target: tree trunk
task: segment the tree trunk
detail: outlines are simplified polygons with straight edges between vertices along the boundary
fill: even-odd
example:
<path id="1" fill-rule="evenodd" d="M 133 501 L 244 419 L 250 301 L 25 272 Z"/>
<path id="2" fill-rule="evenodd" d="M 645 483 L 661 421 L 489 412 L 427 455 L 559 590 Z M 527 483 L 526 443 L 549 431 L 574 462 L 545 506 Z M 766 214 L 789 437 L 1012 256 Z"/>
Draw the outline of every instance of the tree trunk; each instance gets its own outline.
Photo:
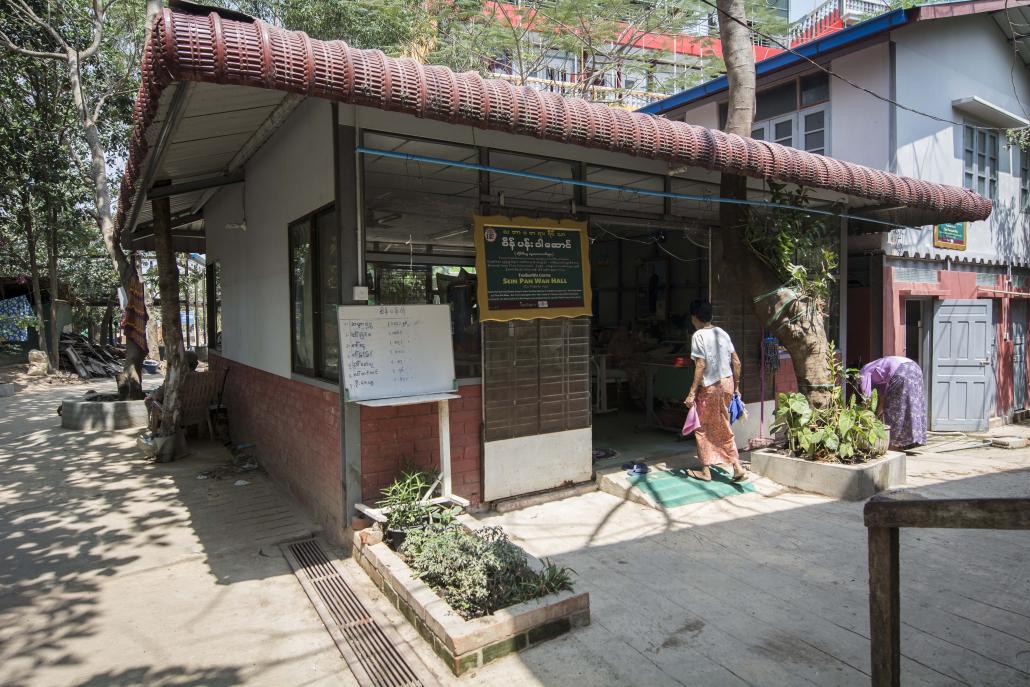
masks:
<path id="1" fill-rule="evenodd" d="M 132 285 L 139 279 L 134 264 L 126 257 L 120 245 L 113 217 L 109 182 L 107 177 L 106 152 L 100 132 L 87 104 L 80 77 L 79 57 L 76 51 L 70 49 L 67 53 L 68 76 L 70 88 L 81 126 L 90 151 L 90 174 L 93 185 L 95 211 L 105 246 L 119 278 L 119 282 L 127 297 L 131 297 Z M 119 398 L 124 399 L 142 399 L 142 363 L 145 353 L 130 335 L 126 334 L 126 354 L 123 371 L 118 380 Z"/>
<path id="2" fill-rule="evenodd" d="M 731 292 L 744 287 L 750 296 L 754 313 L 791 355 L 799 388 L 814 407 L 824 407 L 830 403 L 832 382 L 826 360 L 828 345 L 822 314 L 798 299 L 795 293 L 784 286 L 772 269 L 748 245 L 745 234 L 749 218 L 746 206 L 720 203 L 721 247 L 711 252 L 715 288 L 723 292 Z M 744 0 L 717 0 L 719 23 L 728 83 L 728 108 L 725 132 L 750 137 L 754 118 L 755 82 L 754 52 L 746 22 Z M 722 174 L 720 192 L 722 198 L 747 199 L 747 178 L 739 175 Z"/>
<path id="3" fill-rule="evenodd" d="M 113 324 L 113 299 L 109 299 L 107 303 L 102 321 L 101 332 L 102 339 L 101 343 L 106 346 L 112 344 L 111 336 L 111 332 Z"/>
<path id="4" fill-rule="evenodd" d="M 30 278 L 34 309 L 36 313 L 36 325 L 40 350 L 48 352 L 45 318 L 42 299 L 36 249 L 36 239 L 34 230 L 31 204 L 28 191 L 23 188 L 20 193 L 22 208 L 23 224 L 26 235 L 27 247 L 29 255 Z M 49 365 L 51 373 L 55 368 L 55 361 L 51 360 Z"/>
<path id="5" fill-rule="evenodd" d="M 174 436 L 178 428 L 181 414 L 180 386 L 186 372 L 185 350 L 180 318 L 179 281 L 178 267 L 172 243 L 169 199 L 166 197 L 152 200 L 153 227 L 158 270 L 162 323 L 167 363 L 160 431 L 159 436 Z"/>
<path id="6" fill-rule="evenodd" d="M 52 198 L 48 197 L 48 217 L 50 224 L 49 230 L 48 261 L 50 299 L 50 359 L 53 370 L 59 369 L 59 344 L 60 332 L 58 328 L 57 309 L 57 301 L 59 297 L 57 262 L 57 211 Z"/>

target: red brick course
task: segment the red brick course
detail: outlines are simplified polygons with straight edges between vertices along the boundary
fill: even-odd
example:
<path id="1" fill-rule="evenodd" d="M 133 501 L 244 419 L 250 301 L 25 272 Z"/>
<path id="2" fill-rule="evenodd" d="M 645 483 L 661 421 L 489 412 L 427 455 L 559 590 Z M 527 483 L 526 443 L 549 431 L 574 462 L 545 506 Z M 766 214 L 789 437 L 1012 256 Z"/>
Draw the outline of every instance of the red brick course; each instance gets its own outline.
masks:
<path id="1" fill-rule="evenodd" d="M 225 402 L 229 409 L 231 437 L 235 443 L 254 443 L 256 455 L 264 468 L 274 480 L 285 486 L 322 528 L 327 536 L 338 543 L 342 541 L 346 524 L 343 515 L 345 506 L 340 439 L 339 394 L 334 392 L 267 372 L 230 360 L 211 351 L 209 361 L 211 369 L 219 373 L 229 366 L 230 372 L 225 388 Z"/>
<path id="2" fill-rule="evenodd" d="M 361 445 L 362 499 L 367 503 L 378 501 L 380 490 L 392 482 L 408 463 L 432 471 L 439 471 L 439 424 L 435 402 L 408 406 L 375 408 L 361 407 Z M 452 483 L 454 492 L 477 505 L 481 500 L 481 385 L 467 385 L 458 389 L 462 398 L 449 401 Z"/>

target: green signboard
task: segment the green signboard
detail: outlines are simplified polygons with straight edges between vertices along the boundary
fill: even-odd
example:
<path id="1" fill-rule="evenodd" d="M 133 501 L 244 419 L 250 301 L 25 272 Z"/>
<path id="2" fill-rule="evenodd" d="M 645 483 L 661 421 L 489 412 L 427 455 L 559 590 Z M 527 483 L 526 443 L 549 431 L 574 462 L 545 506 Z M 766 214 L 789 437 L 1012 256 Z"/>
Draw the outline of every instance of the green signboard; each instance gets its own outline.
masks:
<path id="1" fill-rule="evenodd" d="M 580 222 L 493 217 L 476 219 L 477 268 L 480 320 L 499 320 L 577 316 L 590 314 L 588 243 L 585 224 Z"/>
<path id="2" fill-rule="evenodd" d="M 966 250 L 966 222 L 960 222 L 958 223 L 948 223 L 935 225 L 934 230 L 934 247 L 955 250 Z"/>

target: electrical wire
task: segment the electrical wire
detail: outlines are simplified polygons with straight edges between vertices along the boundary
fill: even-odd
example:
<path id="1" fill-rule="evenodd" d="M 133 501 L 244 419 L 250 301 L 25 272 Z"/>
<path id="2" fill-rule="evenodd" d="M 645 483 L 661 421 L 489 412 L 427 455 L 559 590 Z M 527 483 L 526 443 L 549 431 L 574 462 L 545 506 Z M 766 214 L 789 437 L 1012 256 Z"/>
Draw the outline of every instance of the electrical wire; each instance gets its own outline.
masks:
<path id="1" fill-rule="evenodd" d="M 1009 128 L 999 127 L 987 127 L 959 122 L 948 118 L 924 112 L 915 108 L 905 105 L 858 84 L 826 67 L 773 37 L 760 31 L 747 23 L 725 12 L 710 0 L 699 0 L 704 4 L 715 9 L 721 15 L 744 27 L 750 32 L 769 40 L 784 50 L 808 62 L 816 68 L 856 89 L 864 92 L 880 100 L 904 110 L 929 118 L 936 121 L 962 127 L 967 126 L 983 130 L 1007 132 Z"/>

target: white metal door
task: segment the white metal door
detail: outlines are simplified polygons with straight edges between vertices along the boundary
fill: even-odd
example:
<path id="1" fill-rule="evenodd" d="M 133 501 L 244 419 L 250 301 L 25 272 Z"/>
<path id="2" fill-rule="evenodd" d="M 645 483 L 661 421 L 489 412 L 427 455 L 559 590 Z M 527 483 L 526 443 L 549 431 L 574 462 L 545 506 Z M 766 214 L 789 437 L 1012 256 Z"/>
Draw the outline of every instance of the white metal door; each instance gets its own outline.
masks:
<path id="1" fill-rule="evenodd" d="M 948 300 L 936 302 L 934 308 L 932 353 L 933 361 L 933 376 L 930 425 L 933 430 L 983 431 L 988 428 L 988 414 L 994 387 L 993 357 L 994 353 L 994 337 L 992 300 Z"/>

